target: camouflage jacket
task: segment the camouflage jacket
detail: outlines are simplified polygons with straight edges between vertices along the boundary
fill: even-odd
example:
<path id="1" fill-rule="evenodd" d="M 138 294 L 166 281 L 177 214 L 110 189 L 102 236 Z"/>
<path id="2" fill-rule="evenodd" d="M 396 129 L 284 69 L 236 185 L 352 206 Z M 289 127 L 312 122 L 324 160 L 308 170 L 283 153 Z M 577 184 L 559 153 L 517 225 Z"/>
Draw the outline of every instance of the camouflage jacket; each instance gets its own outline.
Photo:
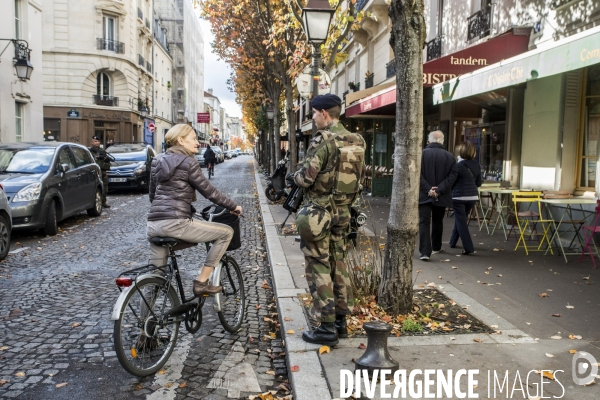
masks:
<path id="1" fill-rule="evenodd" d="M 95 162 L 100 166 L 101 170 L 105 171 L 109 170 L 111 165 L 109 161 L 106 161 L 100 158 L 101 148 L 92 146 L 88 148 L 91 153 L 93 157 Z"/>
<path id="2" fill-rule="evenodd" d="M 324 206 L 331 204 L 331 199 L 338 205 L 349 204 L 354 200 L 354 196 L 349 196 L 342 194 L 332 195 L 336 172 L 337 157 L 338 153 L 336 149 L 336 139 L 314 152 L 320 143 L 335 134 L 342 132 L 338 139 L 358 143 L 361 147 L 366 147 L 365 141 L 361 135 L 352 133 L 346 130 L 342 123 L 338 122 L 330 125 L 322 131 L 318 131 L 313 137 L 307 150 L 307 156 L 302 167 L 295 175 L 295 183 L 300 187 L 305 188 L 304 192 L 305 200 L 310 202 L 314 202 Z"/>

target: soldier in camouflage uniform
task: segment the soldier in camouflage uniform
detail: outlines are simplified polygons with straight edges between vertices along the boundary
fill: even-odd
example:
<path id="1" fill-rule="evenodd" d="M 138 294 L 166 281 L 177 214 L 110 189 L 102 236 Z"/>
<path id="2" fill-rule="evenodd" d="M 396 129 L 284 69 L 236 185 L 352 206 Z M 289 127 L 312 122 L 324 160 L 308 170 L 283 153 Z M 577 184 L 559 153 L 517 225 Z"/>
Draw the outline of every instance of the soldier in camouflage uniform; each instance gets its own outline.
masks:
<path id="1" fill-rule="evenodd" d="M 350 174 L 339 174 L 336 170 L 339 155 L 336 146 L 352 144 L 360 147 L 364 155 L 365 142 L 362 136 L 348 132 L 338 120 L 341 108 L 341 99 L 337 96 L 329 94 L 322 96 L 317 96 L 312 100 L 313 118 L 319 131 L 315 134 L 307 150 L 307 157 L 303 166 L 295 175 L 295 183 L 304 189 L 304 198 L 305 204 L 298 213 L 296 221 L 298 231 L 301 238 L 301 249 L 305 256 L 305 274 L 314 303 L 315 311 L 320 314 L 321 324 L 315 331 L 304 332 L 302 337 L 306 342 L 328 345 L 338 344 L 338 337 L 347 337 L 346 315 L 351 314 L 354 302 L 347 266 L 345 262 L 346 248 L 346 237 L 349 231 L 350 215 L 350 206 L 357 196 L 357 193 L 351 195 L 335 193 L 333 189 L 335 183 L 357 188 L 360 177 Z M 360 172 L 364 166 L 364 159 L 360 159 Z M 327 140 L 335 135 L 335 139 Z"/>
<path id="2" fill-rule="evenodd" d="M 103 186 L 102 201 L 104 208 L 110 208 L 111 206 L 107 204 L 108 179 L 107 172 L 110 168 L 110 162 L 104 151 L 100 147 L 100 138 L 96 136 L 92 136 L 92 145 L 89 149 L 95 161 L 99 166 L 101 170 Z"/>

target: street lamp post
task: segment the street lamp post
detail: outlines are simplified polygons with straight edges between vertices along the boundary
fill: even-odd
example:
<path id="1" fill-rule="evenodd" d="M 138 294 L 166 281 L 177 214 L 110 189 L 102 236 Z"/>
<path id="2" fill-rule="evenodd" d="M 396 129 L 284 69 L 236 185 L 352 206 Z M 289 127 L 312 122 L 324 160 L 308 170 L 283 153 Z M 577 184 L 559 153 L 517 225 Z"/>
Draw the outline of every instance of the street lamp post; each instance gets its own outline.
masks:
<path id="1" fill-rule="evenodd" d="M 307 6 L 302 11 L 302 18 L 304 27 L 304 31 L 308 41 L 312 46 L 312 56 L 313 60 L 312 69 L 313 80 L 312 89 L 312 98 L 318 95 L 319 87 L 319 65 L 321 57 L 320 45 L 327 40 L 328 33 L 331 20 L 335 12 L 331 7 L 328 0 L 309 0 Z M 313 119 L 313 134 L 315 134 L 317 129 Z"/>
<path id="2" fill-rule="evenodd" d="M 10 41 L 0 53 L 0 57 L 4 53 L 10 44 L 13 43 L 15 50 L 14 65 L 18 78 L 24 81 L 30 79 L 32 71 L 34 69 L 30 61 L 30 53 L 31 51 L 28 47 L 28 42 L 24 40 L 20 39 L 0 39 L 0 41 Z"/>
<path id="3" fill-rule="evenodd" d="M 274 110 L 273 105 L 269 105 L 266 111 L 267 117 L 269 121 L 269 128 L 268 135 L 269 139 L 267 141 L 268 147 L 270 151 L 267 151 L 268 157 L 267 156 L 268 161 L 269 171 L 274 170 L 274 166 L 271 165 L 275 158 L 274 149 L 275 151 L 272 129 L 273 120 L 274 116 Z"/>

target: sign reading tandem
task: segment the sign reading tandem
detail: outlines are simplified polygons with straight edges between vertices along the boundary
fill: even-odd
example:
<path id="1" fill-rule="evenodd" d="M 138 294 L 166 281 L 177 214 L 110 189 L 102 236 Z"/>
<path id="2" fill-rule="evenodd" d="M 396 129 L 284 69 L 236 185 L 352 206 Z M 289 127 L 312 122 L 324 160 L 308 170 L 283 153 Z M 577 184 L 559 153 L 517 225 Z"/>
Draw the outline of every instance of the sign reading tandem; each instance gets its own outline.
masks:
<path id="1" fill-rule="evenodd" d="M 457 74 L 453 73 L 448 73 L 428 72 L 426 64 L 424 66 L 423 81 L 423 85 L 434 85 L 451 79 L 457 77 Z M 460 65 L 473 66 L 476 68 L 480 66 L 487 66 L 489 61 L 485 58 L 467 57 L 458 57 L 450 56 L 450 65 Z"/>

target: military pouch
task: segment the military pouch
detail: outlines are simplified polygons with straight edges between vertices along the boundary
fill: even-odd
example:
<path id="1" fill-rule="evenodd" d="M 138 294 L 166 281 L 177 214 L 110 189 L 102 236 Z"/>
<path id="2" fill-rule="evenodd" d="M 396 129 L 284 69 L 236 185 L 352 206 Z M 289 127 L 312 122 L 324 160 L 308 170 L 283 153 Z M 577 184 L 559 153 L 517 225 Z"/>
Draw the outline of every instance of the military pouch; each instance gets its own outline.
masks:
<path id="1" fill-rule="evenodd" d="M 338 158 L 336 166 L 336 171 L 332 194 L 354 194 L 359 192 L 363 169 L 364 164 L 365 152 L 364 148 L 360 146 L 349 145 L 340 141 L 336 141 L 338 152 Z"/>
<path id="2" fill-rule="evenodd" d="M 296 223 L 298 233 L 303 240 L 309 242 L 314 242 L 324 239 L 330 230 L 332 221 L 331 215 L 327 208 L 318 204 L 310 203 L 302 207 L 297 214 Z"/>

